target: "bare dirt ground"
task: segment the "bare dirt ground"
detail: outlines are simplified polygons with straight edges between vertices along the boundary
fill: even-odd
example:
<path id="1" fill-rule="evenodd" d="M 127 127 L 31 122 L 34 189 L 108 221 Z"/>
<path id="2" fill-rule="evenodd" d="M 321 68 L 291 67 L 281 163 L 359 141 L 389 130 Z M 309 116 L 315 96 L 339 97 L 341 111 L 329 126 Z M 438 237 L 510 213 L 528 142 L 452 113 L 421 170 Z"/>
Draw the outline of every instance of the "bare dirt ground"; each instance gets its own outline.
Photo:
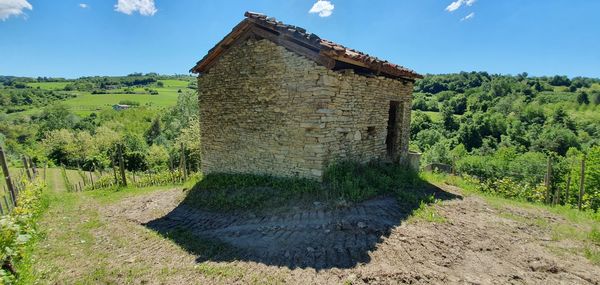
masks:
<path id="1" fill-rule="evenodd" d="M 600 266 L 594 265 L 582 256 L 571 252 L 583 245 L 571 240 L 554 241 L 551 230 L 533 221 L 544 221 L 548 223 L 567 223 L 562 217 L 533 208 L 493 207 L 477 196 L 449 199 L 432 207 L 446 221 L 440 222 L 414 219 L 391 198 L 380 198 L 342 209 L 330 209 L 316 203 L 312 209 L 294 209 L 287 213 L 257 216 L 250 214 L 217 214 L 193 209 L 181 204 L 186 193 L 179 189 L 153 191 L 107 202 L 78 193 L 60 198 L 65 205 L 50 208 L 41 225 L 48 230 L 33 256 L 39 284 L 352 284 L 600 284 Z M 445 187 L 447 191 L 460 195 L 459 190 Z"/>

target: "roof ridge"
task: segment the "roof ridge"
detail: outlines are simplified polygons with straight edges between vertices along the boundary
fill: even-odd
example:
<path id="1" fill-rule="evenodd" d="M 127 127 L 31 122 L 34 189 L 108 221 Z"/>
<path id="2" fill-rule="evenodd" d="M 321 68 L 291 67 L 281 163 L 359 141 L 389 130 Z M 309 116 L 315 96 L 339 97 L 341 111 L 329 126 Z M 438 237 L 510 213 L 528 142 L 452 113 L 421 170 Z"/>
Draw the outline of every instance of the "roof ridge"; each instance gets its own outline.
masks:
<path id="1" fill-rule="evenodd" d="M 248 19 L 237 25 L 226 38 L 239 31 L 240 27 L 245 21 L 249 21 L 254 24 L 267 29 L 272 30 L 284 35 L 293 40 L 300 41 L 302 45 L 307 45 L 313 49 L 321 55 L 337 61 L 369 69 L 377 73 L 395 77 L 402 77 L 412 79 L 423 78 L 423 76 L 410 69 L 370 55 L 354 49 L 348 48 L 342 45 L 329 40 L 323 39 L 317 35 L 309 32 L 304 28 L 293 25 L 286 24 L 274 18 L 261 13 L 248 11 L 243 14 Z M 227 47 L 221 46 L 222 40 L 190 71 L 195 72 L 203 72 L 202 68 L 200 68 L 204 61 L 209 60 L 210 56 L 217 47 L 223 49 Z"/>

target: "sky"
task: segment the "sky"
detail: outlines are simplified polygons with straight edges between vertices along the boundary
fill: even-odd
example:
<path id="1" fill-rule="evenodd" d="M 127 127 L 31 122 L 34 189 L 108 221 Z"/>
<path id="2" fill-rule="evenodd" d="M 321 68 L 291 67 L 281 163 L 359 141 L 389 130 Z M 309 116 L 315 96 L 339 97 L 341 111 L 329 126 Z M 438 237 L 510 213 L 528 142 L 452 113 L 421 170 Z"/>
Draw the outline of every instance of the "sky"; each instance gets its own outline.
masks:
<path id="1" fill-rule="evenodd" d="M 98 75 L 124 75 L 136 72 L 155 72 L 163 74 L 184 74 L 239 22 L 244 19 L 244 11 L 251 11 L 263 13 L 289 24 L 297 25 L 324 38 L 404 66 L 423 74 L 450 73 L 464 71 L 486 71 L 491 73 L 514 74 L 525 72 L 535 76 L 556 75 L 600 77 L 600 2 L 595 0 L 329 0 L 100 0 L 0 0 L 0 75 L 65 77 L 70 78 Z"/>

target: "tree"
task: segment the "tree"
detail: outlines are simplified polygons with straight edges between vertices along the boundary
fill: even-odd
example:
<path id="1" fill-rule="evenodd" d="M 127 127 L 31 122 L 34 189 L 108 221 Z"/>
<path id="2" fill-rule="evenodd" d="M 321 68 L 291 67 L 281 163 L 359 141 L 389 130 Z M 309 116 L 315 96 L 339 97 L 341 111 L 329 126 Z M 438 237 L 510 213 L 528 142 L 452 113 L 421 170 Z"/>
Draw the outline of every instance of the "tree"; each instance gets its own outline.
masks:
<path id="1" fill-rule="evenodd" d="M 579 93 L 577 97 L 577 102 L 581 105 L 583 104 L 588 105 L 590 102 L 588 94 L 584 91 L 583 91 Z"/>
<path id="2" fill-rule="evenodd" d="M 595 105 L 600 105 L 600 93 L 595 93 L 594 99 L 593 102 Z"/>
<path id="3" fill-rule="evenodd" d="M 571 85 L 571 83 L 570 79 L 566 76 L 560 76 L 556 75 L 549 80 L 549 83 L 554 86 L 567 86 Z"/>
<path id="4" fill-rule="evenodd" d="M 55 162 L 60 165 L 71 165 L 74 161 L 73 155 L 76 151 L 75 137 L 73 133 L 66 129 L 61 129 L 59 130 L 53 130 L 48 132 L 42 142 L 46 151 L 47 157 Z"/>
<path id="5" fill-rule="evenodd" d="M 563 127 L 553 125 L 545 127 L 543 132 L 534 143 L 533 146 L 534 150 L 543 151 L 541 150 L 547 151 L 554 152 L 564 156 L 569 148 L 573 147 L 578 148 L 580 147 L 576 135 L 572 131 L 567 129 Z"/>
<path id="6" fill-rule="evenodd" d="M 426 129 L 422 131 L 421 131 L 416 135 L 415 142 L 421 150 L 427 150 L 436 143 L 444 138 L 443 134 L 438 131 L 439 130 L 433 129 Z"/>
<path id="7" fill-rule="evenodd" d="M 164 146 L 154 144 L 156 145 L 149 146 L 147 157 L 146 156 L 147 164 L 149 169 L 157 171 L 166 170 L 168 167 L 169 154 L 167 150 Z"/>
<path id="8" fill-rule="evenodd" d="M 447 104 L 444 104 L 442 108 L 442 119 L 444 128 L 449 131 L 452 131 L 456 129 L 456 123 L 454 119 L 454 111 L 452 107 Z"/>
<path id="9" fill-rule="evenodd" d="M 63 104 L 56 104 L 45 108 L 40 117 L 39 120 L 41 124 L 40 131 L 48 131 L 62 129 L 71 129 L 79 121 L 79 117 L 71 113 L 67 106 Z"/>
<path id="10" fill-rule="evenodd" d="M 156 117 L 153 121 L 150 127 L 145 133 L 145 138 L 148 145 L 153 145 L 157 139 L 161 136 L 161 131 L 160 118 Z"/>

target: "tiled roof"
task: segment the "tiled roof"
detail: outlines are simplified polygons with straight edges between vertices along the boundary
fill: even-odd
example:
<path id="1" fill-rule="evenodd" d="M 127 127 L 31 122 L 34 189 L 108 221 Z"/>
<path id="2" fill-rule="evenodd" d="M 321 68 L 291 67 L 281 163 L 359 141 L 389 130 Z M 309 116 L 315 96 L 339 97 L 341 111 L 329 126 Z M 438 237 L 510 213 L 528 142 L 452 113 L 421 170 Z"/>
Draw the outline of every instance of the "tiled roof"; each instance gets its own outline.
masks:
<path id="1" fill-rule="evenodd" d="M 422 78 L 422 75 L 402 66 L 391 63 L 333 42 L 328 40 L 322 39 L 318 36 L 308 32 L 303 28 L 282 23 L 274 18 L 262 14 L 251 12 L 245 12 L 246 20 L 260 26 L 277 32 L 295 40 L 318 52 L 319 55 L 338 61 L 368 69 L 375 73 L 395 77 L 400 77 L 412 79 Z M 204 62 L 212 59 L 211 54 L 218 49 L 223 49 L 221 46 L 225 40 L 233 34 L 240 34 L 239 29 L 243 28 L 244 20 L 222 41 L 205 56 L 191 71 L 194 72 L 202 72 L 203 67 L 208 66 Z M 328 67 L 333 69 L 333 66 Z"/>

